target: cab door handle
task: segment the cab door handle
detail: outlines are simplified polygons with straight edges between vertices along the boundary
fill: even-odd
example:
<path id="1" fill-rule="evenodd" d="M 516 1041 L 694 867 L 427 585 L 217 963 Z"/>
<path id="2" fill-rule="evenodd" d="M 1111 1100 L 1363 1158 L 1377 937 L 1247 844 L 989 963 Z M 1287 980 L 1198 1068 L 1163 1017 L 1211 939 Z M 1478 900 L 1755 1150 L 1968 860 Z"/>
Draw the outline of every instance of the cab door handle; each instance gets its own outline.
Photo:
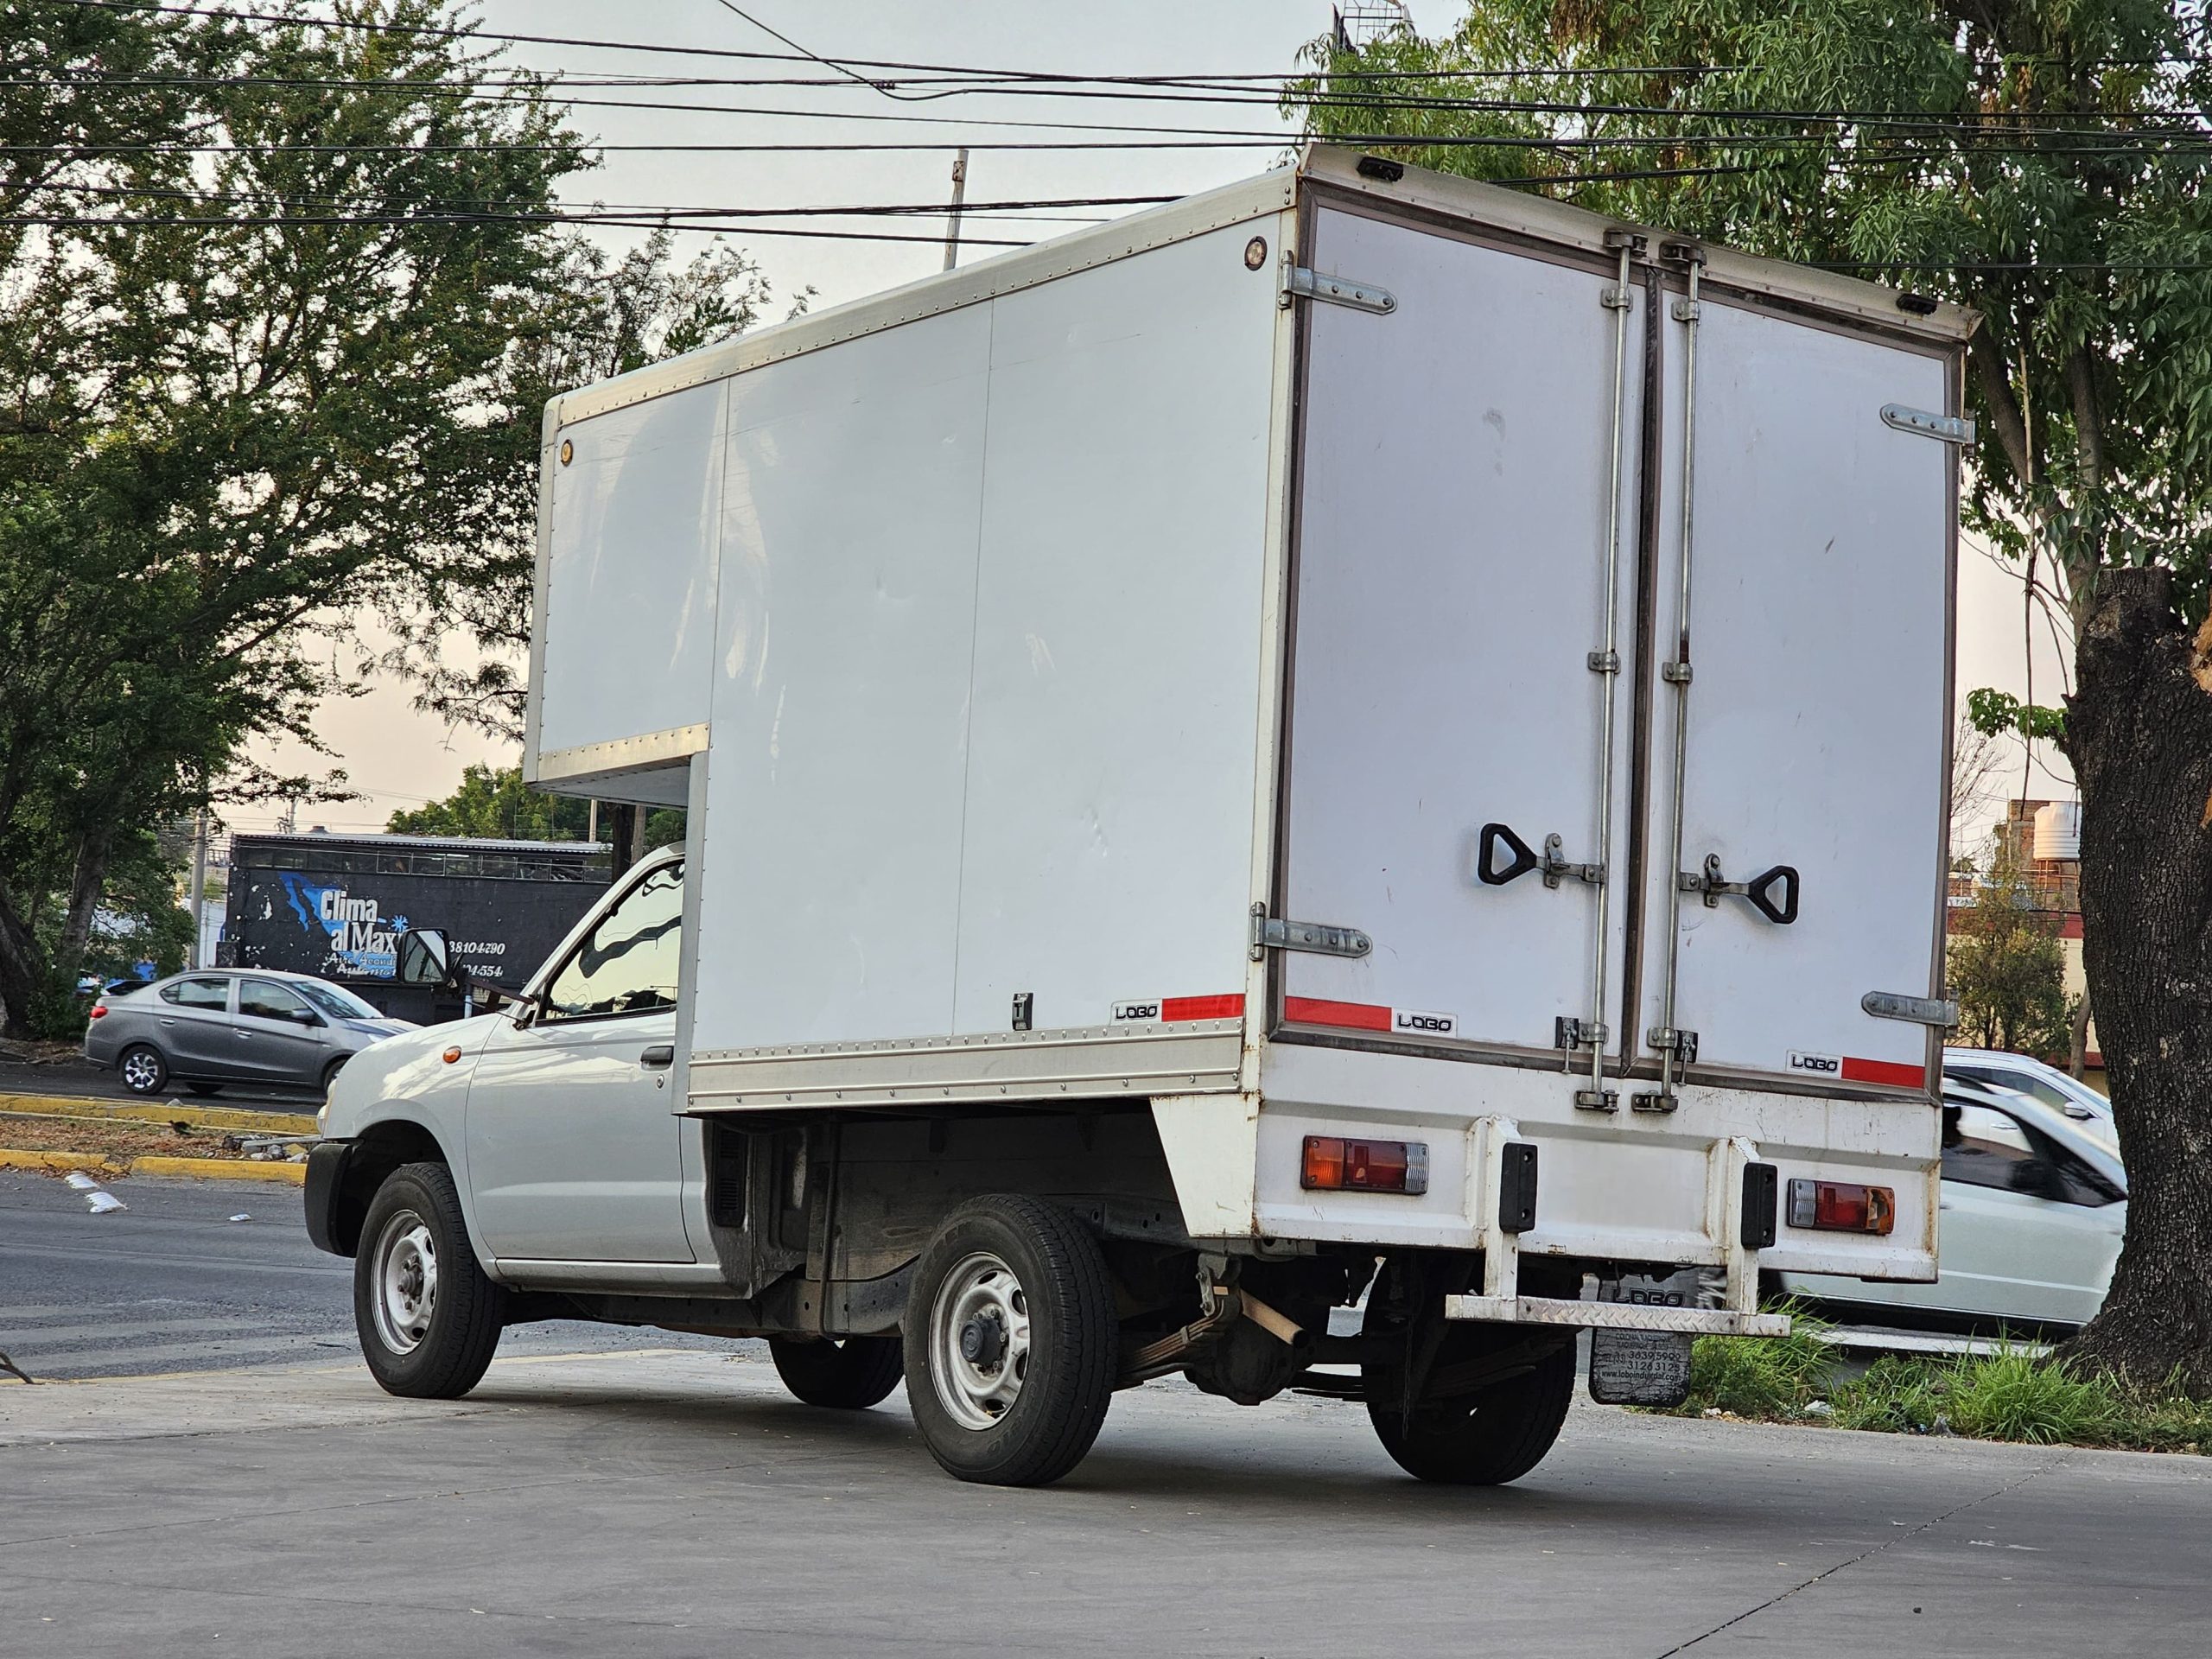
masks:
<path id="1" fill-rule="evenodd" d="M 672 1065 L 675 1051 L 673 1044 L 662 1044 L 646 1047 L 639 1056 L 640 1064 L 648 1068 L 667 1067 Z"/>

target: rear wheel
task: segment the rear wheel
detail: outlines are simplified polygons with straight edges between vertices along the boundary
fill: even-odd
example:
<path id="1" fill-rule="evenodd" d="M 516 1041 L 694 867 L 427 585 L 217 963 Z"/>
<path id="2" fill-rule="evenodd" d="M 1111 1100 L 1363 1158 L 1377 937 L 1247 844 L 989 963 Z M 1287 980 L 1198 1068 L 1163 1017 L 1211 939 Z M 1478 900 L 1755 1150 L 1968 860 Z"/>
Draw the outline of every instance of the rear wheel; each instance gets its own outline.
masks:
<path id="1" fill-rule="evenodd" d="M 1433 1313 L 1418 1294 L 1398 1300 L 1377 1293 L 1370 1300 L 1363 1334 L 1377 1342 L 1385 1357 L 1365 1367 L 1370 1419 L 1385 1450 L 1400 1466 L 1420 1479 L 1444 1484 L 1482 1485 L 1509 1483 L 1529 1472 L 1548 1454 L 1563 1427 L 1577 1380 L 1576 1353 L 1572 1333 L 1525 1326 L 1443 1320 L 1439 1294 Z M 1406 1384 L 1410 1375 L 1419 1391 L 1408 1409 Z"/>
<path id="2" fill-rule="evenodd" d="M 1065 1209 L 1027 1196 L 994 1195 L 963 1204 L 943 1224 L 918 1263 L 905 1325 L 905 1358 L 909 1405 L 929 1449 L 944 1470 L 962 1479 L 1002 1485 L 1042 1485 L 1061 1478 L 1086 1455 L 1103 1424 L 1115 1381 L 1119 1334 L 1106 1268 L 1096 1242 Z"/>
<path id="3" fill-rule="evenodd" d="M 344 1067 L 349 1057 L 342 1057 L 330 1062 L 323 1070 L 321 1078 L 321 1090 L 327 1096 L 336 1078 Z"/>
<path id="4" fill-rule="evenodd" d="M 504 1323 L 505 1294 L 483 1272 L 472 1250 L 451 1173 L 442 1162 L 403 1165 L 379 1186 L 364 1219 L 354 1274 L 354 1306 L 358 1335 L 370 1370 L 380 1386 L 393 1394 L 410 1397 L 457 1398 L 480 1382 L 495 1351 Z"/>
<path id="5" fill-rule="evenodd" d="M 897 1386 L 903 1374 L 902 1342 L 895 1333 L 810 1341 L 772 1338 L 769 1342 L 772 1358 L 786 1388 L 802 1402 L 827 1408 L 864 1409 L 880 1402 Z"/>
<path id="6" fill-rule="evenodd" d="M 169 1076 L 167 1063 L 158 1050 L 148 1044 L 134 1044 L 124 1049 L 118 1058 L 118 1075 L 124 1087 L 135 1094 L 149 1096 L 161 1092 Z"/>

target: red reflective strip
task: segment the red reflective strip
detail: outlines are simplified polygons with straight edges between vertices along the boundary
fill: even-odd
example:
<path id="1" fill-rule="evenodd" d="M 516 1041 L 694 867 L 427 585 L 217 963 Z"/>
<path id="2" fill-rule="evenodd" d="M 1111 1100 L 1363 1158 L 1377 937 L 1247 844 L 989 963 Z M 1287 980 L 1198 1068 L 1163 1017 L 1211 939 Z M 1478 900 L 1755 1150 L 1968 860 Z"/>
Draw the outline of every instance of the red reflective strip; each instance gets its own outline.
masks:
<path id="1" fill-rule="evenodd" d="M 1388 1032 L 1391 1027 L 1391 1011 L 1389 1007 L 1287 995 L 1285 1001 L 1285 1018 L 1290 1021 Z"/>
<path id="2" fill-rule="evenodd" d="M 1927 1084 L 1925 1066 L 1871 1060 L 1846 1056 L 1841 1061 L 1841 1076 L 1844 1081 L 1879 1084 L 1913 1088 L 1923 1088 Z"/>
<path id="3" fill-rule="evenodd" d="M 1160 1020 L 1166 1022 L 1242 1017 L 1245 1001 L 1242 993 L 1215 995 L 1164 998 L 1160 1004 Z"/>

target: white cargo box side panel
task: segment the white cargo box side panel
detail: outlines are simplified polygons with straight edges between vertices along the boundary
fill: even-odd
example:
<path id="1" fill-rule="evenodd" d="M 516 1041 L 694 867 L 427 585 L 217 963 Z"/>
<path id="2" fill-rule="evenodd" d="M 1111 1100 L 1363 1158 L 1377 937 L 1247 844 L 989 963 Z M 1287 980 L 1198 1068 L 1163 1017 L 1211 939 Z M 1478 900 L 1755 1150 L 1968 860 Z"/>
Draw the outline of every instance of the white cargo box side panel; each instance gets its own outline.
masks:
<path id="1" fill-rule="evenodd" d="M 1783 864 L 1800 873 L 1798 918 L 1777 926 L 1738 897 L 1682 894 L 1676 1026 L 1696 1033 L 1698 1065 L 1751 1070 L 1810 1083 L 1922 1087 L 1932 1039 L 1927 1027 L 1869 1016 L 1860 1001 L 1870 990 L 1931 996 L 1942 925 L 1949 716 L 1954 448 L 1885 423 L 1879 411 L 1894 403 L 1942 415 L 1953 408 L 1955 359 L 1946 352 L 1721 302 L 1707 296 L 1697 346 L 1692 638 L 1682 869 L 1695 873 L 1714 855 L 1726 880 L 1740 881 Z M 1647 944 L 1637 1037 L 1662 1021 L 1675 692 L 1656 679 Z M 1656 658 L 1670 659 L 1678 628 L 1684 329 L 1670 320 Z"/>
<path id="2" fill-rule="evenodd" d="M 531 693 L 535 704 L 533 774 L 556 785 L 562 775 L 625 765 L 621 744 L 703 725 L 709 715 L 710 664 L 714 654 L 725 385 L 710 383 L 563 427 L 550 465 L 551 520 L 541 590 L 543 637 Z M 704 741 L 701 730 L 656 756 L 680 756 Z"/>
<path id="3" fill-rule="evenodd" d="M 1005 1032 L 1014 995 L 1032 992 L 1037 1030 L 1152 1017 L 1163 999 L 1202 998 L 1217 1016 L 1240 1006 L 1247 964 L 1275 347 L 1279 321 L 1274 257 L 1245 262 L 1254 233 L 1274 248 L 1288 220 L 1271 214 L 1001 297 L 993 303 L 992 377 L 963 861 L 957 1032 Z"/>
<path id="4" fill-rule="evenodd" d="M 700 906 L 694 1052 L 944 1033 L 951 1021 L 961 823 L 989 353 L 990 309 L 978 305 L 755 368 L 732 378 L 721 600 Z"/>
<path id="5" fill-rule="evenodd" d="M 1439 1038 L 1532 1051 L 1552 1047 L 1557 1018 L 1588 1019 L 1597 893 L 1581 880 L 1483 886 L 1474 870 L 1481 826 L 1503 823 L 1535 849 L 1555 832 L 1567 862 L 1599 861 L 1598 747 L 1608 677 L 1590 669 L 1604 633 L 1617 313 L 1603 303 L 1614 275 L 1342 212 L 1323 210 L 1313 233 L 1316 269 L 1390 290 L 1398 304 L 1389 316 L 1312 304 L 1300 473 L 1283 906 L 1290 919 L 1359 928 L 1375 941 L 1364 959 L 1287 953 L 1282 968 L 1289 1023 L 1344 1027 L 1373 1038 Z M 1632 524 L 1644 290 L 1637 286 L 1628 321 L 1618 648 L 1632 652 Z M 1622 674 L 1612 750 L 1615 891 L 1607 931 L 1609 997 L 1621 983 L 1630 723 Z"/>

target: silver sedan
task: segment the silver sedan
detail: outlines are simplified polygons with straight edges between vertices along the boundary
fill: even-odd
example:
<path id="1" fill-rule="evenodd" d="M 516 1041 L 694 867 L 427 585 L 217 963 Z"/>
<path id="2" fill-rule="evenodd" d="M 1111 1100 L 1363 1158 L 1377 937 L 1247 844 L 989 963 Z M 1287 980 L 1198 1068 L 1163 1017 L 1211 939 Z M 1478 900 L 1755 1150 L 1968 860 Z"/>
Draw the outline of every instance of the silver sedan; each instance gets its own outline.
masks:
<path id="1" fill-rule="evenodd" d="M 213 1094 L 226 1083 L 324 1091 L 351 1055 L 387 1036 L 415 1028 L 410 1022 L 391 1019 L 341 987 L 310 976 L 272 971 L 205 970 L 171 976 L 124 994 L 101 995 L 90 1008 L 83 1052 L 95 1065 L 114 1067 L 125 1087 L 137 1095 L 156 1095 L 178 1081 L 196 1094 Z"/>

